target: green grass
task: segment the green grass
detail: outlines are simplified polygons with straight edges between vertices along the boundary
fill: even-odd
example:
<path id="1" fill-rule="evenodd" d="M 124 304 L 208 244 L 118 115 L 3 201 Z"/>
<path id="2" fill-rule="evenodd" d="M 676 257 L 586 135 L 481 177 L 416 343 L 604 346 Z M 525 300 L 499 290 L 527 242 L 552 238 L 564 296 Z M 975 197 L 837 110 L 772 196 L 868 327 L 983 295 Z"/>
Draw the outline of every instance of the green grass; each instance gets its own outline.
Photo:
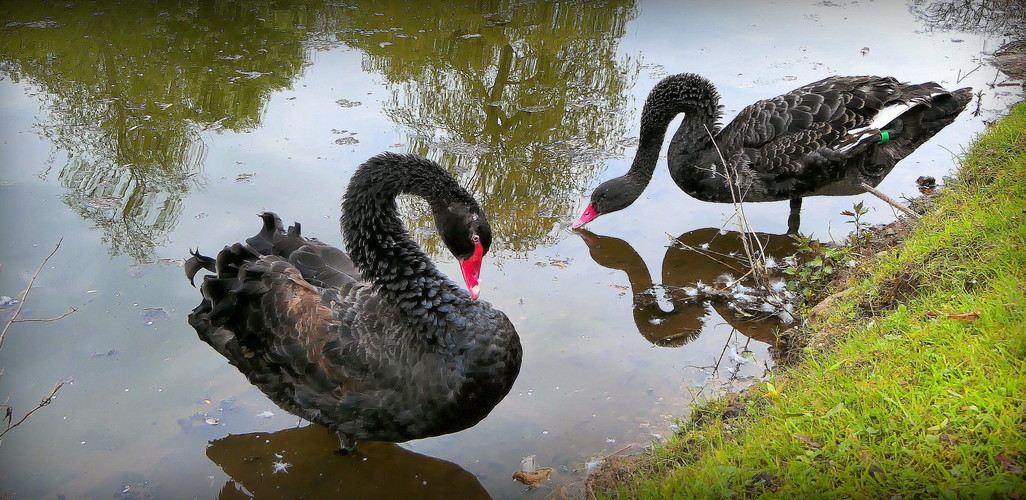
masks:
<path id="1" fill-rule="evenodd" d="M 898 247 L 863 262 L 842 287 L 853 288 L 832 314 L 807 327 L 818 334 L 800 364 L 735 400 L 711 402 L 665 445 L 643 460 L 633 481 L 605 494 L 624 498 L 815 497 L 1026 497 L 1026 299 L 1026 102 L 977 140 L 963 159 L 957 179 Z M 724 412 L 741 408 L 742 417 L 723 419 Z M 970 321 L 954 316 L 970 312 L 979 316 Z"/>

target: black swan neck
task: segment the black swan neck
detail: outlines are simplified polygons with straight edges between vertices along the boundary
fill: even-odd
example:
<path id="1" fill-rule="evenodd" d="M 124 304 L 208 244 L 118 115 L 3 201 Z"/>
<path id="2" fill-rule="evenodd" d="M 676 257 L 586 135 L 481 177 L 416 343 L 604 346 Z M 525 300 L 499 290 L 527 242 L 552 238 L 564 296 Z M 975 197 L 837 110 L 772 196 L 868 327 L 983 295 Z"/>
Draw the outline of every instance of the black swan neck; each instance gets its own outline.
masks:
<path id="1" fill-rule="evenodd" d="M 352 177 L 343 200 L 341 224 L 343 236 L 351 259 L 364 278 L 371 283 L 378 294 L 415 316 L 428 317 L 433 305 L 439 304 L 440 298 L 445 297 L 447 303 L 458 302 L 473 303 L 468 293 L 440 272 L 409 234 L 399 217 L 395 198 L 401 194 L 411 194 L 424 198 L 436 213 L 448 203 L 456 201 L 476 205 L 472 197 L 436 162 L 414 156 L 385 153 L 372 158 L 360 166 Z"/>
<path id="2" fill-rule="evenodd" d="M 710 133 L 715 134 L 718 130 L 717 122 L 720 117 L 719 96 L 713 85 L 705 78 L 694 74 L 686 73 L 668 77 L 659 82 L 650 93 L 643 108 L 637 153 L 628 172 L 625 177 L 644 188 L 652 178 L 669 124 L 680 112 L 685 114 L 681 127 L 674 138 L 675 142 L 683 134 L 688 140 L 703 144 L 711 143 Z"/>

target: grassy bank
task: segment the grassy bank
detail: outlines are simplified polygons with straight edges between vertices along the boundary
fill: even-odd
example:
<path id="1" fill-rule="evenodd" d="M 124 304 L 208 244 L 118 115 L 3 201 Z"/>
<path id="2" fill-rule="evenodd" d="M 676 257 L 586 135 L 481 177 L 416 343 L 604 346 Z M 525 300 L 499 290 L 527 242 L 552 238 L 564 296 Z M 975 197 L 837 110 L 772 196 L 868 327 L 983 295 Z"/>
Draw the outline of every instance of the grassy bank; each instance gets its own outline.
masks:
<path id="1" fill-rule="evenodd" d="M 739 398 L 714 402 L 699 410 L 668 444 L 630 465 L 631 479 L 604 490 L 608 497 L 639 498 L 852 496 L 857 497 L 1026 497 L 1026 299 L 1026 102 L 976 142 L 965 156 L 956 181 L 949 183 L 934 208 L 915 224 L 901 245 L 864 260 L 839 288 L 848 290 L 829 313 L 806 326 L 811 335 L 802 362 Z"/>

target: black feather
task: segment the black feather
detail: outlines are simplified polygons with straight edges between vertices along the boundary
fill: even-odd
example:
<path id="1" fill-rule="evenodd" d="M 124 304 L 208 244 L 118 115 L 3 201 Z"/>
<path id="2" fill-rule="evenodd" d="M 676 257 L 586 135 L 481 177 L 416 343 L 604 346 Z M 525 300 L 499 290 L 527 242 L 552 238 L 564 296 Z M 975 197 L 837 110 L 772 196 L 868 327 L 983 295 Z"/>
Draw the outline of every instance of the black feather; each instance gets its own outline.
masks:
<path id="1" fill-rule="evenodd" d="M 701 76 L 687 73 L 667 77 L 653 88 L 642 111 L 640 143 L 629 173 L 602 183 L 591 196 L 591 208 L 599 215 L 620 210 L 635 202 L 651 179 L 668 125 L 677 114 L 685 115 L 669 146 L 668 163 L 672 178 L 683 191 L 699 200 L 731 204 L 739 192 L 744 194 L 742 201 L 755 202 L 793 200 L 819 195 L 849 195 L 863 193 L 861 183 L 877 186 L 896 164 L 953 121 L 972 98 L 970 87 L 948 92 L 935 83 L 906 84 L 889 77 L 859 76 L 833 76 L 799 88 L 782 95 L 757 102 L 741 110 L 731 123 L 721 128 L 719 96 L 712 84 Z M 871 126 L 880 110 L 904 103 L 914 104 L 889 123 Z M 880 143 L 880 129 L 888 130 L 891 140 Z"/>
<path id="2" fill-rule="evenodd" d="M 298 222 L 286 230 L 276 214 L 263 212 L 261 232 L 242 243 L 227 246 L 213 259 L 194 252 L 185 267 L 190 281 L 201 268 L 216 272 L 201 284 L 203 299 L 188 318 L 198 334 L 282 408 L 336 431 L 344 448 L 362 440 L 403 441 L 458 431 L 477 423 L 507 394 L 519 372 L 522 351 L 516 331 L 506 316 L 483 301 L 472 300 L 466 291 L 443 275 L 411 239 L 399 219 L 394 198 L 403 192 L 425 197 L 433 209 L 440 236 L 456 257 L 463 258 L 474 234 L 487 251 L 492 233 L 476 201 L 438 164 L 419 157 L 385 153 L 371 159 L 357 169 L 344 196 L 342 226 L 348 253 L 320 241 L 303 237 Z"/>

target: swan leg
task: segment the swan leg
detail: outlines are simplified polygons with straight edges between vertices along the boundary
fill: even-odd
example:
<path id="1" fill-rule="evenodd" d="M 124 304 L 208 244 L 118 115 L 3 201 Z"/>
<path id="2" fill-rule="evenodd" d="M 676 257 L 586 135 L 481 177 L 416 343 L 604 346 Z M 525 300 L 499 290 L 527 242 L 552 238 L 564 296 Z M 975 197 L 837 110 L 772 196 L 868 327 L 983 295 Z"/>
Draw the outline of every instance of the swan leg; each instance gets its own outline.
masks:
<path id="1" fill-rule="evenodd" d="M 334 454 L 342 456 L 349 455 L 356 451 L 357 446 L 355 442 L 350 445 L 350 438 L 342 433 L 340 432 L 335 432 L 339 442 L 339 448 L 334 451 Z"/>
<path id="2" fill-rule="evenodd" d="M 898 118 L 888 123 L 881 131 L 878 138 L 878 144 L 882 144 L 890 140 L 897 138 L 902 132 L 904 128 L 903 121 L 899 118 Z M 887 139 L 883 139 L 885 132 L 887 135 Z"/>
<path id="3" fill-rule="evenodd" d="M 790 212 L 788 217 L 787 226 L 788 224 L 787 234 L 797 234 L 800 223 L 800 213 L 802 202 L 802 198 L 790 199 Z"/>

